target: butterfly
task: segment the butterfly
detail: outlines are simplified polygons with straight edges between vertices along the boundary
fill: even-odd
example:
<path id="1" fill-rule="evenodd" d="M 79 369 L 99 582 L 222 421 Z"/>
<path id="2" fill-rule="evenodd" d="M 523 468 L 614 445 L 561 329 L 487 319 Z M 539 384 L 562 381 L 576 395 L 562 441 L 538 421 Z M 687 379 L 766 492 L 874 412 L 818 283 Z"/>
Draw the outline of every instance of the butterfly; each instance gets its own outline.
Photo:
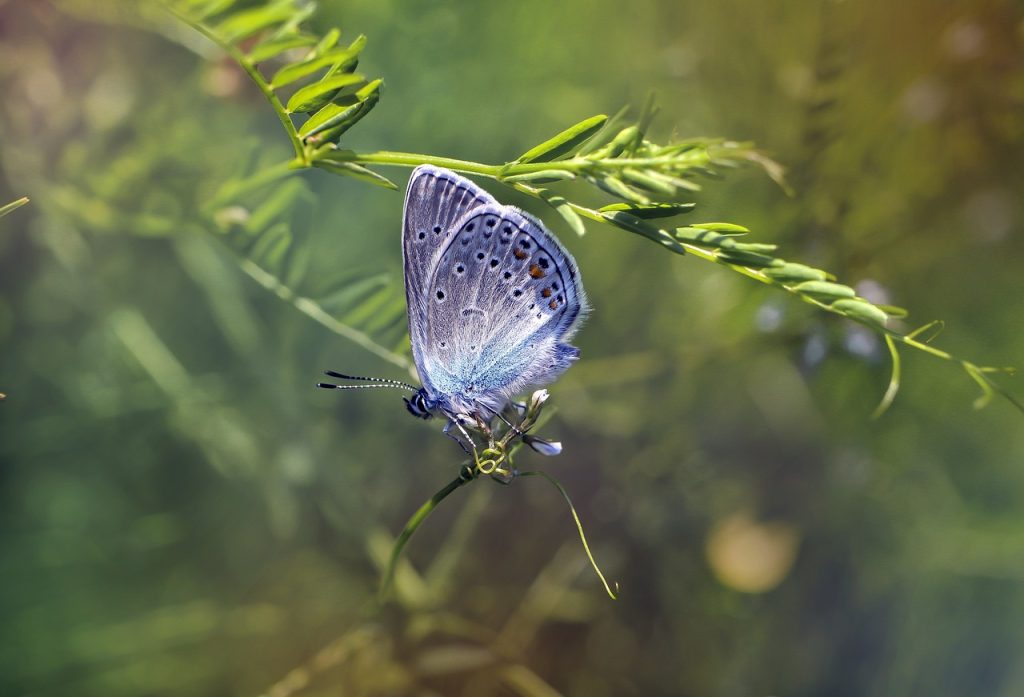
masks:
<path id="1" fill-rule="evenodd" d="M 402 247 L 409 330 L 414 361 L 422 386 L 418 388 L 398 381 L 350 376 L 328 371 L 331 376 L 376 383 L 372 385 L 341 386 L 321 382 L 320 387 L 340 389 L 377 386 L 401 387 L 415 392 L 404 400 L 409 413 L 425 419 L 438 414 L 448 418 L 445 434 L 453 424 L 490 423 L 518 395 L 554 382 L 579 356 L 579 350 L 569 344 L 589 309 L 576 261 L 540 221 L 516 207 L 503 205 L 471 181 L 445 168 L 423 165 L 414 169 L 408 184 L 403 212 Z"/>

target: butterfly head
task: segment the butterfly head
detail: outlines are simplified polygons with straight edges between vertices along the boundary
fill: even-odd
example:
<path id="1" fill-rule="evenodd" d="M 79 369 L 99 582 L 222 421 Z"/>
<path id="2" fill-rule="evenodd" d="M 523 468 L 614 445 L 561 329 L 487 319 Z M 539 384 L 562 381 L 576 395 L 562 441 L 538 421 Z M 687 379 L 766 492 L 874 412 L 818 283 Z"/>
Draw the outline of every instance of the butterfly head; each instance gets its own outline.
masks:
<path id="1" fill-rule="evenodd" d="M 436 407 L 436 403 L 428 397 L 425 389 L 421 388 L 413 394 L 411 398 L 403 398 L 407 409 L 411 414 L 419 418 L 428 419 L 432 417 L 432 410 Z"/>

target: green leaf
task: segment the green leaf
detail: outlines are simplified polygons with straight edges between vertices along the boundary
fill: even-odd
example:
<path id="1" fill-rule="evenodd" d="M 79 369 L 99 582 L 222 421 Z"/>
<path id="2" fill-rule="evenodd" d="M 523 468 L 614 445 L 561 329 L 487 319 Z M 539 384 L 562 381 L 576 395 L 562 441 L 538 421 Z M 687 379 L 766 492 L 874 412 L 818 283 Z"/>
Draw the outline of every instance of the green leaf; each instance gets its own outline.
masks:
<path id="1" fill-rule="evenodd" d="M 545 189 L 539 189 L 537 193 L 541 198 L 555 209 L 562 217 L 573 231 L 579 236 L 583 236 L 586 233 L 584 223 L 572 208 L 565 198 Z"/>
<path id="2" fill-rule="evenodd" d="M 294 35 L 265 41 L 258 44 L 248 53 L 247 58 L 254 64 L 268 60 L 290 50 L 312 46 L 315 42 L 315 37 L 303 34 Z"/>
<path id="3" fill-rule="evenodd" d="M 857 298 L 845 298 L 834 301 L 829 307 L 841 312 L 847 317 L 880 327 L 884 327 L 888 317 L 886 313 L 878 307 L 864 300 Z"/>
<path id="4" fill-rule="evenodd" d="M 733 235 L 750 233 L 749 229 L 739 225 L 721 222 L 713 222 L 709 223 L 695 223 L 689 226 L 690 227 L 716 232 L 722 234 L 731 234 Z"/>
<path id="5" fill-rule="evenodd" d="M 0 207 L 0 217 L 2 217 L 21 207 L 29 202 L 29 197 L 23 197 L 12 202 Z"/>
<path id="6" fill-rule="evenodd" d="M 354 98 L 359 101 L 350 105 L 328 104 L 315 114 L 301 126 L 298 132 L 299 136 L 305 140 L 311 140 L 315 135 L 322 134 L 315 142 L 331 142 L 354 125 L 374 107 L 379 99 L 379 92 L 383 82 L 379 79 L 371 82 L 354 94 Z"/>
<path id="7" fill-rule="evenodd" d="M 577 156 L 585 156 L 606 145 L 611 142 L 623 123 L 625 114 L 628 112 L 628 106 L 624 106 L 614 115 L 606 121 L 599 131 L 585 143 L 577 152 Z"/>
<path id="8" fill-rule="evenodd" d="M 343 73 L 343 74 L 326 77 L 319 81 L 305 86 L 296 91 L 287 102 L 286 110 L 290 113 L 298 112 L 302 113 L 311 111 L 321 106 L 335 96 L 342 88 L 364 82 L 365 78 L 361 75 L 354 73 Z"/>
<path id="9" fill-rule="evenodd" d="M 805 281 L 825 281 L 827 275 L 825 271 L 813 268 L 799 263 L 787 262 L 781 266 L 765 269 L 764 273 L 775 280 L 783 283 Z"/>
<path id="10" fill-rule="evenodd" d="M 631 184 L 638 187 L 653 193 L 662 194 L 670 197 L 676 195 L 676 188 L 670 181 L 650 175 L 641 170 L 633 168 L 625 168 L 621 170 L 621 176 Z"/>
<path id="11" fill-rule="evenodd" d="M 607 115 L 598 115 L 580 122 L 526 152 L 517 159 L 518 162 L 540 162 L 553 160 L 561 156 L 569 154 L 598 132 L 607 120 Z"/>
<path id="12" fill-rule="evenodd" d="M 280 88 L 328 66 L 337 66 L 354 58 L 358 54 L 347 48 L 334 48 L 322 55 L 287 65 L 276 72 L 271 81 L 270 86 L 274 89 Z"/>
<path id="13" fill-rule="evenodd" d="M 639 204 L 617 203 L 599 208 L 600 213 L 622 211 L 642 219 L 653 219 L 671 217 L 691 211 L 697 205 L 693 203 L 656 203 L 643 205 Z"/>
<path id="14" fill-rule="evenodd" d="M 853 288 L 845 285 L 823 281 L 806 281 L 795 286 L 793 290 L 803 294 L 814 296 L 820 299 L 825 299 L 854 298 L 856 294 Z"/>
<path id="15" fill-rule="evenodd" d="M 645 195 L 626 184 L 619 179 L 611 176 L 607 176 L 593 180 L 598 186 L 609 193 L 637 204 L 649 204 L 652 202 Z"/>
<path id="16" fill-rule="evenodd" d="M 235 4 L 236 0 L 212 0 L 204 4 L 198 12 L 192 13 L 197 21 L 204 21 L 223 13 Z"/>
<path id="17" fill-rule="evenodd" d="M 389 179 L 361 165 L 355 163 L 326 160 L 315 160 L 313 165 L 326 171 L 351 177 L 393 190 L 397 190 L 397 185 Z"/>
<path id="18" fill-rule="evenodd" d="M 569 180 L 575 179 L 576 175 L 572 172 L 565 170 L 554 169 L 507 176 L 500 177 L 502 181 L 513 183 L 534 183 L 538 184 Z"/>
<path id="19" fill-rule="evenodd" d="M 230 43 L 235 43 L 254 35 L 289 18 L 294 12 L 293 3 L 289 0 L 285 0 L 265 6 L 246 10 L 242 10 L 231 15 L 213 27 L 214 31 Z"/>
<path id="20" fill-rule="evenodd" d="M 717 257 L 729 264 L 751 268 L 762 268 L 782 265 L 784 262 L 771 256 L 757 253 L 733 249 L 723 249 L 717 252 Z"/>

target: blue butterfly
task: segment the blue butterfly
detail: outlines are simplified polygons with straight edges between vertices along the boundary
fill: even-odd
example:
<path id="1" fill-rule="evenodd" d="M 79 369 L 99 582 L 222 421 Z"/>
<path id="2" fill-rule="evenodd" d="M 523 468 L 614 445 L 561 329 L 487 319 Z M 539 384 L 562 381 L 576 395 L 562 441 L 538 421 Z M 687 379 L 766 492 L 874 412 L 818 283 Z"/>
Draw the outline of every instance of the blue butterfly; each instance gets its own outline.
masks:
<path id="1" fill-rule="evenodd" d="M 390 380 L 354 377 L 328 371 L 331 376 L 411 389 L 415 393 L 404 401 L 410 413 L 423 419 L 439 413 L 448 419 L 445 434 L 453 423 L 490 423 L 519 394 L 550 384 L 578 358 L 579 350 L 568 344 L 589 309 L 575 260 L 541 222 L 515 207 L 502 205 L 476 184 L 446 169 L 425 165 L 414 169 L 406 191 L 402 240 L 405 284 L 412 353 L 422 388 Z M 346 388 L 321 382 L 321 387 Z"/>

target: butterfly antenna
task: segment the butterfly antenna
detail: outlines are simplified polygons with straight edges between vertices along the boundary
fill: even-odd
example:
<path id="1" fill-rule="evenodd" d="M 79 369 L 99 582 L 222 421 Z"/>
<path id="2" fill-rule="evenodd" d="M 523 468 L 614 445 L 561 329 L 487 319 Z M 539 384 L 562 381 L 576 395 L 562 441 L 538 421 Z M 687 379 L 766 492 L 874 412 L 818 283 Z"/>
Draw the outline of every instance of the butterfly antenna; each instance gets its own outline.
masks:
<path id="1" fill-rule="evenodd" d="M 524 434 L 518 428 L 502 415 L 500 411 L 495 412 L 499 419 L 505 423 L 517 436 L 521 436 Z"/>
<path id="2" fill-rule="evenodd" d="M 418 390 L 418 388 L 405 382 L 384 378 L 357 376 L 353 376 L 330 370 L 326 370 L 325 374 L 332 377 L 340 379 L 373 383 L 382 386 L 392 386 L 410 390 L 414 392 Z"/>
<path id="3" fill-rule="evenodd" d="M 387 388 L 406 389 L 416 392 L 416 388 L 408 385 L 388 384 L 375 384 L 353 385 L 339 385 L 331 383 L 318 382 L 317 387 L 325 389 L 350 390 L 355 389 Z"/>

